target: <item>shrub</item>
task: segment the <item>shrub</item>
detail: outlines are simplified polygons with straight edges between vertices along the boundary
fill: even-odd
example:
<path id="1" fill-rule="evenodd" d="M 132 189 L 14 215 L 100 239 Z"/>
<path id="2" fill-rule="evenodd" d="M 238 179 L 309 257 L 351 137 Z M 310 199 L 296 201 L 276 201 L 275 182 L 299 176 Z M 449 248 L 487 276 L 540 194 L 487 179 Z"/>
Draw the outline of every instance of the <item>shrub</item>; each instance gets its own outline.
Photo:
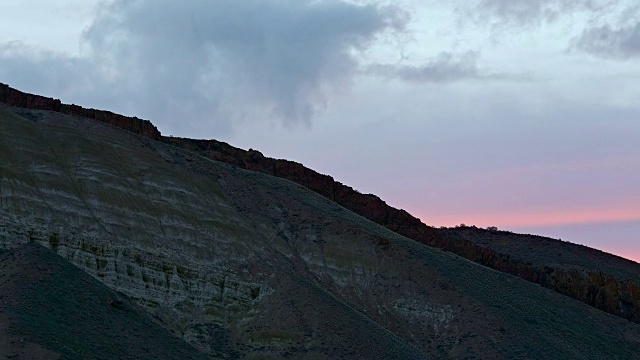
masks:
<path id="1" fill-rule="evenodd" d="M 56 233 L 52 233 L 49 237 L 49 243 L 51 248 L 56 252 L 60 243 L 59 235 Z"/>
<path id="2" fill-rule="evenodd" d="M 260 292 L 260 288 L 259 287 L 255 287 L 251 289 L 251 296 L 254 300 L 259 297 Z"/>

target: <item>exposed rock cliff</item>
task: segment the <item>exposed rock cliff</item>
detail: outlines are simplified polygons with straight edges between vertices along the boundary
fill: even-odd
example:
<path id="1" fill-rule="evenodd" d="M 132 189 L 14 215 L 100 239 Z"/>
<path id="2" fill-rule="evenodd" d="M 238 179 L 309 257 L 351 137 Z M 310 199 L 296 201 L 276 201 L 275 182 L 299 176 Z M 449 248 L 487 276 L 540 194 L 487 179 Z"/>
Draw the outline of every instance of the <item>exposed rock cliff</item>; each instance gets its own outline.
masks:
<path id="1" fill-rule="evenodd" d="M 19 107 L 29 109 L 47 110 L 93 119 L 107 123 L 137 134 L 156 140 L 161 140 L 161 134 L 157 129 L 150 121 L 140 119 L 136 117 L 127 117 L 107 111 L 91 109 L 86 109 L 76 105 L 72 105 L 62 104 L 59 99 L 54 99 L 22 92 L 12 88 L 5 84 L 0 83 L 0 102 Z"/>

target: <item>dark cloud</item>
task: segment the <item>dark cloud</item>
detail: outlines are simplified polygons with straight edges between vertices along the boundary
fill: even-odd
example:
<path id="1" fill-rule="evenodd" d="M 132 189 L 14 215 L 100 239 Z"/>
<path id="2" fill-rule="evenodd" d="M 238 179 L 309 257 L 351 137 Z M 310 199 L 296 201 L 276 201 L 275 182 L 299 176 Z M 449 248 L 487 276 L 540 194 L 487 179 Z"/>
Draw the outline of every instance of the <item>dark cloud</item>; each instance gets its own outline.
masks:
<path id="1" fill-rule="evenodd" d="M 404 65 L 382 64 L 374 64 L 369 67 L 367 72 L 373 74 L 389 78 L 398 78 L 410 82 L 450 82 L 465 79 L 481 77 L 477 65 L 478 53 L 470 51 L 458 56 L 448 52 L 443 52 L 424 65 Z"/>
<path id="2" fill-rule="evenodd" d="M 479 69 L 477 64 L 480 54 L 476 51 L 468 51 L 461 54 L 455 54 L 448 52 L 443 52 L 439 54 L 425 64 L 417 65 L 377 64 L 369 66 L 366 72 L 372 74 L 387 78 L 394 78 L 409 82 L 418 83 L 427 83 L 425 82 L 438 83 L 453 82 L 463 80 L 483 79 L 486 80 L 501 80 L 524 81 L 530 80 L 528 75 L 524 74 L 518 75 L 514 74 L 492 73 Z"/>
<path id="3" fill-rule="evenodd" d="M 502 24 L 531 25 L 543 22 L 551 22 L 563 15 L 566 15 L 576 11 L 582 11 L 599 12 L 604 10 L 619 3 L 619 0 L 480 0 L 477 6 L 471 12 L 467 12 L 467 15 L 471 15 L 477 20 L 483 22 L 487 21 L 486 16 L 490 16 L 497 17 Z"/>
<path id="4" fill-rule="evenodd" d="M 574 41 L 574 47 L 583 51 L 599 56 L 620 59 L 640 58 L 640 22 L 635 24 L 616 28 L 606 25 L 587 29 Z"/>
<path id="5" fill-rule="evenodd" d="M 46 81 L 54 89 L 63 81 L 71 92 L 75 86 L 79 97 L 109 99 L 101 106 L 111 106 L 118 111 L 131 112 L 165 122 L 177 129 L 206 125 L 211 130 L 226 132 L 232 122 L 255 118 L 280 119 L 286 124 L 308 121 L 331 100 L 331 94 L 347 87 L 359 66 L 356 54 L 368 48 L 380 35 L 402 30 L 408 20 L 406 13 L 395 7 L 376 5 L 359 5 L 343 0 L 282 0 L 278 1 L 258 0 L 194 0 L 177 2 L 172 0 L 115 0 L 101 7 L 96 19 L 85 33 L 86 57 L 69 58 L 41 52 L 39 61 L 18 52 L 11 54 L 2 48 L 2 66 L 17 66 L 24 81 Z M 14 71 L 4 73 L 3 79 L 18 87 L 18 82 L 12 82 Z M 34 69 L 41 77 L 46 69 L 47 74 L 39 79 L 33 75 Z"/>

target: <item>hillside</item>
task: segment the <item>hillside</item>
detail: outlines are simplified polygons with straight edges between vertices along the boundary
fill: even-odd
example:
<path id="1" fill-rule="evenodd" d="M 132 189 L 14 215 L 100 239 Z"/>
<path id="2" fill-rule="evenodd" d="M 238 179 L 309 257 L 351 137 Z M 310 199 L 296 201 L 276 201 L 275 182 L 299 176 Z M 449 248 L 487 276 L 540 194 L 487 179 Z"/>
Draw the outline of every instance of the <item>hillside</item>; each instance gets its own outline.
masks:
<path id="1" fill-rule="evenodd" d="M 23 108 L 39 109 L 86 117 L 111 124 L 137 134 L 197 153 L 202 156 L 239 167 L 287 179 L 303 186 L 337 203 L 342 206 L 397 233 L 422 243 L 448 251 L 485 266 L 513 275 L 571 297 L 614 315 L 640 324 L 640 264 L 592 249 L 547 238 L 488 231 L 471 227 L 461 229 L 436 229 L 425 224 L 405 211 L 393 208 L 374 195 L 362 194 L 327 175 L 320 174 L 295 162 L 265 157 L 258 151 L 240 149 L 215 140 L 197 140 L 162 136 L 149 121 L 136 118 L 129 118 L 106 111 L 87 109 L 74 105 L 64 105 L 59 100 L 23 93 L 0 83 L 0 101 Z"/>
<path id="2" fill-rule="evenodd" d="M 185 359 L 204 359 L 208 358 L 151 320 L 145 312 L 132 305 L 121 295 L 109 289 L 93 278 L 44 247 L 31 243 L 0 255 L 0 357 L 23 359 Z"/>
<path id="3" fill-rule="evenodd" d="M 201 352 L 220 358 L 378 358 L 617 359 L 640 357 L 640 326 L 541 287 L 403 237 L 291 181 L 229 165 L 116 128 L 109 124 L 69 114 L 0 105 L 0 248 L 12 249 L 32 241 L 45 245 L 104 284 L 128 297 Z"/>
<path id="4" fill-rule="evenodd" d="M 483 253 L 473 251 L 465 256 L 479 263 L 549 288 L 617 316 L 639 323 L 640 319 L 640 265 L 636 262 L 581 245 L 533 235 L 516 234 L 506 231 L 496 231 L 467 227 L 438 229 L 441 238 L 440 243 L 451 244 L 474 244 L 467 248 L 492 249 Z M 465 250 L 461 249 L 455 252 L 465 255 Z"/>
<path id="5" fill-rule="evenodd" d="M 393 208 L 374 195 L 361 193 L 336 181 L 332 177 L 318 173 L 292 161 L 269 158 L 252 149 L 246 151 L 215 140 L 197 140 L 169 137 L 162 137 L 162 141 L 197 153 L 208 158 L 294 181 L 362 216 L 388 228 L 397 233 L 427 245 L 451 252 L 480 264 L 521 278 L 569 296 L 614 315 L 640 323 L 640 264 L 587 247 L 540 236 L 516 234 L 502 231 L 490 231 L 473 227 L 438 229 L 426 225 L 405 211 Z"/>

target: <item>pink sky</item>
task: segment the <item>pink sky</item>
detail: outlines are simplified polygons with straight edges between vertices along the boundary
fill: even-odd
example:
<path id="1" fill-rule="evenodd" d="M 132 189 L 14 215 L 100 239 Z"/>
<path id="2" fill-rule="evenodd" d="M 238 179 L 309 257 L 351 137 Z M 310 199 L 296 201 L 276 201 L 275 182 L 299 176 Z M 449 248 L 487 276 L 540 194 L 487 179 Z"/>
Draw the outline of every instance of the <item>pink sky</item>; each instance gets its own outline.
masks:
<path id="1" fill-rule="evenodd" d="M 441 214 L 437 213 L 420 216 L 417 216 L 422 219 L 428 219 L 427 222 L 431 224 L 440 224 L 443 226 L 454 226 L 463 223 L 467 225 L 475 225 L 480 227 L 495 226 L 499 225 L 505 228 L 513 228 L 572 225 L 622 222 L 631 221 L 640 221 L 640 210 L 632 209 L 615 209 L 600 211 L 593 209 L 586 209 L 567 211 L 551 210 L 545 212 L 529 211 L 497 213 L 487 214 L 475 213 L 459 214 Z"/>
<path id="2" fill-rule="evenodd" d="M 441 224 L 445 226 L 454 226 L 462 223 L 481 227 L 496 226 L 501 229 L 513 231 L 519 233 L 530 233 L 582 244 L 635 261 L 640 263 L 640 212 L 633 209 L 612 210 L 600 212 L 586 209 L 569 212 L 551 211 L 542 213 L 538 212 L 524 212 L 485 214 L 452 214 L 448 216 L 424 215 L 420 219 L 429 219 L 425 222 L 432 224 Z"/>

